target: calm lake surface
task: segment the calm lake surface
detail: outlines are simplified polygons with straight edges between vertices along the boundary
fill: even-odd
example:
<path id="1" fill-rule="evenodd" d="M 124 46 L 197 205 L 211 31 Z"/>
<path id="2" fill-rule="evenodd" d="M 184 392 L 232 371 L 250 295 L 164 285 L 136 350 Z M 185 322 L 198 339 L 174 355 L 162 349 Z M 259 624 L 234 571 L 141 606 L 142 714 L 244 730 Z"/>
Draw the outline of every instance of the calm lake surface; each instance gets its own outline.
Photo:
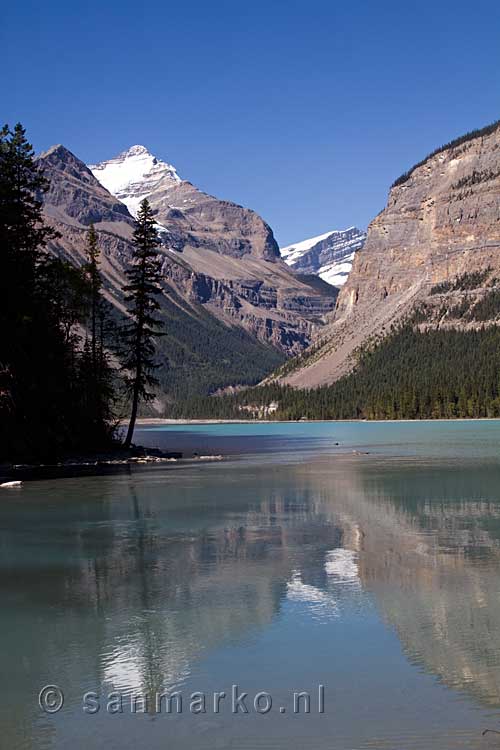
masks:
<path id="1" fill-rule="evenodd" d="M 0 490 L 0 569 L 2 698 L 0 702 L 0 747 L 9 750 L 168 749 L 214 748 L 307 750 L 500 748 L 500 735 L 481 733 L 486 729 L 500 730 L 500 422 L 329 423 L 144 426 L 136 435 L 136 442 L 189 453 L 225 455 L 224 462 L 165 464 L 112 475 L 27 482 L 20 489 Z M 64 705 L 53 715 L 39 708 L 39 692 L 45 685 L 56 685 L 64 692 Z M 294 714 L 294 692 L 310 693 L 310 714 L 303 696 Z M 233 689 L 248 695 L 233 714 Z M 226 692 L 215 713 L 213 693 Z M 177 691 L 169 714 L 165 697 Z M 48 708 L 54 705 L 54 694 L 47 694 Z"/>

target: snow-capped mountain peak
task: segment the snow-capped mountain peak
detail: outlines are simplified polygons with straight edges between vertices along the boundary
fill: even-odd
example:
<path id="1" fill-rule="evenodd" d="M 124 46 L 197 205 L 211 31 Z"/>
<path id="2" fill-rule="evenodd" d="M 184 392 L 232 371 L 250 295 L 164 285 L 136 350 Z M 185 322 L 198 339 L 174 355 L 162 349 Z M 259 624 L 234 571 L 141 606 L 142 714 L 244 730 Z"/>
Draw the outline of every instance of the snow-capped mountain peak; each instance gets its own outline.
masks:
<path id="1" fill-rule="evenodd" d="M 145 146 L 137 144 L 109 160 L 88 166 L 98 181 L 111 193 L 124 203 L 132 215 L 136 215 L 141 201 L 157 189 L 160 185 L 173 186 L 181 182 L 175 167 L 155 157 Z"/>
<path id="2" fill-rule="evenodd" d="M 334 230 L 326 233 L 288 246 L 280 250 L 281 256 L 294 270 L 302 273 L 319 275 L 324 281 L 337 287 L 342 286 L 345 282 L 351 269 L 355 252 L 362 248 L 367 234 L 354 227 L 343 230 Z"/>
<path id="3" fill-rule="evenodd" d="M 120 154 L 120 156 L 124 156 L 128 157 L 139 156 L 145 155 L 152 156 L 146 147 L 140 144 L 137 144 L 132 146 L 128 149 Z"/>

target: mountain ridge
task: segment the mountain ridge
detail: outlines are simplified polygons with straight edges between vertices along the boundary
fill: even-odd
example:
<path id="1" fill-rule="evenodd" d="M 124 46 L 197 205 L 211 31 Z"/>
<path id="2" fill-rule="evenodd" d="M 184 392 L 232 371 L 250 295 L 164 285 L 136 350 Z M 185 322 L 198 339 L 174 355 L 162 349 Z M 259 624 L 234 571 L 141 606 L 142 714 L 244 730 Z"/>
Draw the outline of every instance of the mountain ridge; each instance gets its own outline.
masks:
<path id="1" fill-rule="evenodd" d="M 96 179 L 116 197 L 125 203 L 133 215 L 137 212 L 139 203 L 144 197 L 148 198 L 159 224 L 166 232 L 167 241 L 178 251 L 183 251 L 185 247 L 205 247 L 225 255 L 240 257 L 248 254 L 272 261 L 279 258 L 279 249 L 271 229 L 254 211 L 227 200 L 220 200 L 200 190 L 187 180 L 181 179 L 173 166 L 157 158 L 143 146 L 133 146 L 112 159 L 89 166 Z"/>

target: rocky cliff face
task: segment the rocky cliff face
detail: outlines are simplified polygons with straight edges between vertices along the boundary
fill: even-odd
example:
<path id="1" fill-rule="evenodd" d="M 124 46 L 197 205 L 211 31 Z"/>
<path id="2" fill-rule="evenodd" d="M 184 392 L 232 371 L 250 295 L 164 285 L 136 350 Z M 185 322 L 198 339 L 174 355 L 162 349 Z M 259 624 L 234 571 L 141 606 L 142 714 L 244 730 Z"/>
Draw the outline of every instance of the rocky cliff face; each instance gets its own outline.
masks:
<path id="1" fill-rule="evenodd" d="M 299 242 L 281 249 L 281 256 L 293 270 L 301 273 L 317 275 L 326 282 L 339 288 L 344 285 L 352 268 L 355 253 L 362 248 L 366 239 L 366 233 L 354 227 L 345 230 L 335 230 L 313 238 Z"/>
<path id="2" fill-rule="evenodd" d="M 491 285 L 500 274 L 500 122 L 484 130 L 463 138 L 434 154 L 397 181 L 390 191 L 387 206 L 370 225 L 365 246 L 355 257 L 351 273 L 339 296 L 336 310 L 329 324 L 319 335 L 314 354 L 297 363 L 297 369 L 287 377 L 287 381 L 298 386 L 312 386 L 332 382 L 350 368 L 354 350 L 372 336 L 386 334 L 391 324 L 410 312 L 415 304 L 425 302 L 435 307 L 436 296 L 430 292 L 441 282 L 450 282 L 461 274 L 490 269 L 486 283 Z M 434 320 L 439 324 L 439 315 L 433 315 Z"/>
<path id="3" fill-rule="evenodd" d="M 50 189 L 43 197 L 45 205 L 45 213 L 56 220 L 76 226 L 87 226 L 91 223 L 106 222 L 123 222 L 131 226 L 133 222 L 127 207 L 113 196 L 95 180 L 91 171 L 78 159 L 62 145 L 56 145 L 40 155 L 39 160 L 50 183 Z"/>

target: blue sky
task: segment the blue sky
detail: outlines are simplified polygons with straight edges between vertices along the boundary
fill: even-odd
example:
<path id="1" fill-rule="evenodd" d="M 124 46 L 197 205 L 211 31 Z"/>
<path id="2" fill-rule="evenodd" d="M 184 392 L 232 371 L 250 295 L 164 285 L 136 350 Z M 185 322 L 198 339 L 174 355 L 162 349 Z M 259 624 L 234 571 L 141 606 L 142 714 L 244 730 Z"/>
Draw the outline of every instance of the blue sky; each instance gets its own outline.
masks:
<path id="1" fill-rule="evenodd" d="M 354 224 L 362 228 L 383 208 L 391 181 L 438 145 L 466 131 L 500 118 L 500 2 L 491 0 L 364 1 L 278 0 L 244 2 L 157 0 L 142 4 L 125 0 L 33 3 L 29 1 L 3 7 L 0 37 L 4 67 L 0 118 L 11 123 L 21 119 L 37 151 L 59 141 L 88 163 L 108 158 L 138 142 L 177 167 L 180 175 L 210 193 L 254 208 L 271 224 L 281 245 Z"/>

